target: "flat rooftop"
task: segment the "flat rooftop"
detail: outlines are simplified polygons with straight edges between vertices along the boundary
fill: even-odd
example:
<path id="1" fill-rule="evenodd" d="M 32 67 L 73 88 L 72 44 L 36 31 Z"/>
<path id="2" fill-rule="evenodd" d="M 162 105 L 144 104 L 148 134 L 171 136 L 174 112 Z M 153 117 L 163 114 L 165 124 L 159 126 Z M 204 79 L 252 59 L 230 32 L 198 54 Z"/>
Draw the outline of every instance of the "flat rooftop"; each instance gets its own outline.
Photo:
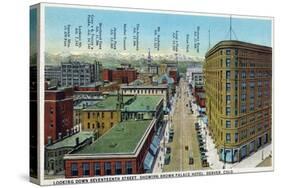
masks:
<path id="1" fill-rule="evenodd" d="M 131 104 L 127 105 L 124 106 L 123 111 L 155 111 L 157 106 L 159 103 L 163 98 L 163 96 L 161 95 L 137 95 L 136 99 Z"/>
<path id="2" fill-rule="evenodd" d="M 166 84 L 150 85 L 128 85 L 124 84 L 122 85 L 121 86 L 121 90 L 122 88 L 125 89 L 167 89 L 168 87 L 168 85 Z"/>
<path id="3" fill-rule="evenodd" d="M 77 104 L 73 107 L 75 111 L 76 110 L 79 110 L 85 108 L 89 107 L 87 106 L 92 106 L 101 101 L 99 100 L 89 100 L 85 101 L 82 101 Z"/>
<path id="4" fill-rule="evenodd" d="M 250 49 L 250 50 L 262 52 L 267 53 L 272 53 L 272 47 L 260 45 L 258 44 L 250 43 L 242 41 L 234 40 L 224 40 L 222 41 L 221 41 L 216 44 L 205 54 L 205 58 L 209 57 L 212 54 L 218 50 L 228 48 L 239 48 L 237 49 L 243 48 Z"/>
<path id="5" fill-rule="evenodd" d="M 70 154 L 81 155 L 92 155 L 115 154 L 133 154 L 138 147 L 146 133 L 149 130 L 152 120 L 147 120 L 141 121 L 132 120 L 128 121 L 121 122 L 108 131 L 93 143 L 88 145 L 81 149 L 73 152 Z"/>
<path id="6" fill-rule="evenodd" d="M 109 96 L 107 97 L 103 100 L 99 102 L 94 105 L 90 106 L 83 110 L 86 111 L 91 111 L 95 110 L 99 111 L 98 110 L 102 111 L 102 110 L 106 111 L 107 110 L 111 111 L 116 110 L 116 106 L 118 102 L 117 97 L 117 95 L 113 95 L 115 96 Z M 123 96 L 123 102 L 125 103 L 133 97 L 134 96 Z"/>
<path id="7" fill-rule="evenodd" d="M 76 138 L 79 138 L 79 143 L 81 143 L 85 141 L 87 139 L 93 136 L 93 133 L 91 132 L 82 132 L 81 130 L 81 132 L 71 135 L 53 144 L 46 147 L 46 149 L 50 150 L 55 149 L 66 147 L 75 147 L 76 145 Z"/>

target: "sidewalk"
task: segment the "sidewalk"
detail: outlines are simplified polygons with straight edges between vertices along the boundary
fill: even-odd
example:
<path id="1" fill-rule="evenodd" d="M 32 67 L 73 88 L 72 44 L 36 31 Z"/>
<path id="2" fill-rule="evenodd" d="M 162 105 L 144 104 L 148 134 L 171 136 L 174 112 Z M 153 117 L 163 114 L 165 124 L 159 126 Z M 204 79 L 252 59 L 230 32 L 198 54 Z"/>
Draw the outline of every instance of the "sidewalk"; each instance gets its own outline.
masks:
<path id="1" fill-rule="evenodd" d="M 267 157 L 272 154 L 272 144 L 269 144 L 264 147 L 241 161 L 231 164 L 226 163 L 225 166 L 226 169 L 237 168 L 253 168 L 257 166 L 259 164 Z M 209 135 L 209 131 L 207 127 L 203 122 L 201 118 L 197 121 L 201 127 L 202 131 L 205 132 L 206 147 L 208 151 L 207 152 L 207 159 L 210 165 L 210 168 L 215 169 L 223 169 L 224 163 L 224 162 L 219 160 L 219 156 L 217 153 L 217 149 L 216 149 L 212 139 Z"/>
<path id="2" fill-rule="evenodd" d="M 168 143 L 169 129 L 171 126 L 172 125 L 170 119 L 168 119 L 167 124 L 165 128 L 164 134 L 162 138 L 161 138 L 159 151 L 153 167 L 152 173 L 161 173 L 163 170 L 165 157 L 166 147 Z M 172 106 L 171 110 L 169 114 L 169 117 L 172 117 L 174 115 L 174 111 L 176 102 L 176 97 L 174 97 L 172 101 Z"/>

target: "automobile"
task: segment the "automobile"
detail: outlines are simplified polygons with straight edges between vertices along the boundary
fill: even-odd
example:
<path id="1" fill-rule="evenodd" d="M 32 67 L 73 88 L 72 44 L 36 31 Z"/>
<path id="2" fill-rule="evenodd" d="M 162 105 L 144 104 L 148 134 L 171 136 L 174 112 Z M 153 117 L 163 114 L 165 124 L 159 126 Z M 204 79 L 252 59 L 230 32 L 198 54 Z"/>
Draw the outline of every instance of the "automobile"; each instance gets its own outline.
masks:
<path id="1" fill-rule="evenodd" d="M 171 147 L 167 147 L 166 150 L 166 154 L 170 154 L 171 152 Z"/>
<path id="2" fill-rule="evenodd" d="M 204 147 L 205 146 L 205 142 L 201 140 L 200 139 L 199 144 L 200 148 L 202 145 Z"/>
<path id="3" fill-rule="evenodd" d="M 207 152 L 206 148 L 204 147 L 200 147 L 199 151 L 200 149 L 200 152 Z"/>
<path id="4" fill-rule="evenodd" d="M 199 158 L 203 159 L 206 159 L 207 157 L 206 152 L 200 152 L 201 157 Z"/>
<path id="5" fill-rule="evenodd" d="M 203 159 L 202 161 L 201 159 L 202 165 L 202 167 L 209 167 L 209 163 L 208 163 L 207 159 Z"/>
<path id="6" fill-rule="evenodd" d="M 200 152 L 201 156 L 201 160 L 202 159 L 206 158 L 206 152 Z"/>
<path id="7" fill-rule="evenodd" d="M 198 117 L 196 118 L 200 118 L 204 116 L 200 114 L 196 116 Z"/>
<path id="8" fill-rule="evenodd" d="M 195 164 L 194 163 L 194 158 L 190 156 L 189 159 L 189 165 Z"/>
<path id="9" fill-rule="evenodd" d="M 173 134 L 171 135 L 170 133 L 169 137 L 168 142 L 172 142 L 173 140 L 174 135 Z"/>
<path id="10" fill-rule="evenodd" d="M 169 154 L 165 154 L 164 163 L 165 165 L 169 164 L 171 159 L 171 155 Z"/>
<path id="11" fill-rule="evenodd" d="M 200 128 L 196 130 L 198 135 L 199 133 L 202 137 L 202 132 Z"/>

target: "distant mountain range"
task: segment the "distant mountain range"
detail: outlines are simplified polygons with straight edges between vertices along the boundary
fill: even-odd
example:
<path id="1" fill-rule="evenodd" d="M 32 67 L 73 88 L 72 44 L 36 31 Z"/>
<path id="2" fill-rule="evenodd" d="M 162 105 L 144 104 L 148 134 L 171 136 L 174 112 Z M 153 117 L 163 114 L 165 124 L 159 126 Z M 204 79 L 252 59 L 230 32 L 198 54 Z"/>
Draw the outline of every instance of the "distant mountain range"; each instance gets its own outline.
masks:
<path id="1" fill-rule="evenodd" d="M 54 54 L 48 53 L 45 54 L 45 63 L 48 65 L 58 65 L 62 62 L 68 61 L 71 60 L 76 60 L 83 61 L 91 63 L 95 61 L 100 61 L 104 67 L 116 67 L 120 65 L 122 63 L 130 63 L 136 66 L 140 65 L 146 62 L 147 56 L 147 54 L 141 54 L 119 53 L 85 53 L 81 54 L 65 52 L 61 52 L 63 53 Z M 202 57 L 189 56 L 181 54 L 152 54 L 152 59 L 154 63 L 169 62 L 176 62 L 176 60 L 180 63 L 185 63 L 183 64 L 196 63 L 194 64 L 200 63 L 204 61 L 204 58 Z"/>

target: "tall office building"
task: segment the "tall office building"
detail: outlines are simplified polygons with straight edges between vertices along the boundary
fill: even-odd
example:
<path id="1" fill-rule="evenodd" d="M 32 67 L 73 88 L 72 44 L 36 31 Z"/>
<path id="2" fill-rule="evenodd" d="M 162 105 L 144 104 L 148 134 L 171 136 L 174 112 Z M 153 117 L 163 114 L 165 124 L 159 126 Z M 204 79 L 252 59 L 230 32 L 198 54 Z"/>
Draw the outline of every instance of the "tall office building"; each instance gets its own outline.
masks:
<path id="1" fill-rule="evenodd" d="M 61 85 L 65 87 L 72 86 L 84 86 L 92 83 L 99 80 L 100 72 L 100 66 L 99 62 L 95 62 L 94 64 L 87 63 L 76 61 L 69 61 L 71 62 L 67 62 L 61 63 Z"/>
<path id="2" fill-rule="evenodd" d="M 218 43 L 206 53 L 206 61 L 204 64 L 204 75 L 206 95 L 206 105 L 210 132 L 218 150 L 220 160 L 231 163 L 239 161 L 253 153 L 265 145 L 271 142 L 271 125 L 272 119 L 271 115 L 272 111 L 271 107 L 272 99 L 272 48 L 254 44 L 231 40 L 227 40 Z"/>

